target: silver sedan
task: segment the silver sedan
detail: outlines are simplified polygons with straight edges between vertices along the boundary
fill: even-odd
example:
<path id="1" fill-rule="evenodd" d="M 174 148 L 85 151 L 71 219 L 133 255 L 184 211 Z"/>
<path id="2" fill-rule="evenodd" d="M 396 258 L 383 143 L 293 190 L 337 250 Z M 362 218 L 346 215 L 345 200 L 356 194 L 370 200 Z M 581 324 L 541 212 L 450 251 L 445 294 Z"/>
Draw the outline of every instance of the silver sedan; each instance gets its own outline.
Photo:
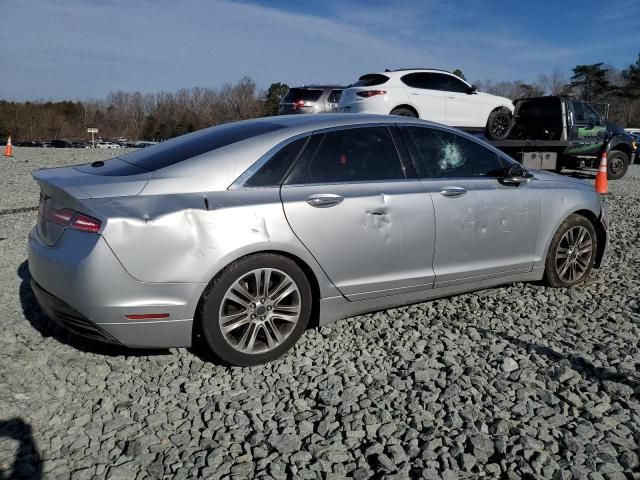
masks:
<path id="1" fill-rule="evenodd" d="M 75 334 L 132 347 L 187 347 L 199 336 L 221 360 L 240 366 L 270 361 L 286 352 L 308 327 L 358 314 L 512 282 L 544 280 L 553 287 L 569 287 L 583 281 L 602 260 L 607 242 L 606 207 L 591 185 L 579 180 L 541 171 L 527 171 L 510 158 L 480 140 L 456 130 L 416 119 L 368 115 L 275 116 L 206 129 L 105 161 L 65 168 L 41 170 L 32 173 L 41 188 L 39 219 L 29 238 L 29 264 L 34 292 L 46 313 Z"/>

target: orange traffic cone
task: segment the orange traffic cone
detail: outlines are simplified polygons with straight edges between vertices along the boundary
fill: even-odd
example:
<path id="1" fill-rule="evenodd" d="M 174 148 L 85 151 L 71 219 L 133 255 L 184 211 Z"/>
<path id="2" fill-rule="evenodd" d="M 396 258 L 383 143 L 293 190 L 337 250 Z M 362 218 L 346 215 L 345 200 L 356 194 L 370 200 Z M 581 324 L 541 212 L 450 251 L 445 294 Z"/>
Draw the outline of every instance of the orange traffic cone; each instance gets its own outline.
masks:
<path id="1" fill-rule="evenodd" d="M 603 194 L 607 193 L 608 189 L 607 174 L 607 152 L 605 151 L 602 155 L 600 162 L 599 168 L 596 176 L 595 183 L 595 189 L 597 193 Z"/>
<path id="2" fill-rule="evenodd" d="M 12 146 L 11 137 L 9 136 L 7 141 L 4 153 L 5 158 L 6 157 L 11 157 L 13 156 L 12 151 Z"/>

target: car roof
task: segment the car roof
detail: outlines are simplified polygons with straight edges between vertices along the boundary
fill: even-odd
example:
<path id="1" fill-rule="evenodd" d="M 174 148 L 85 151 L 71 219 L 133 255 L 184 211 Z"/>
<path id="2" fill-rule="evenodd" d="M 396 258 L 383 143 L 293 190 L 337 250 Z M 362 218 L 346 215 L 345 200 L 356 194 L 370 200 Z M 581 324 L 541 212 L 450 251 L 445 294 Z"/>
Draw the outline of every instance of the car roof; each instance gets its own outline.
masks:
<path id="1" fill-rule="evenodd" d="M 292 89 L 345 89 L 346 87 L 342 85 L 318 85 L 312 84 L 314 85 L 303 85 L 301 86 L 289 87 L 290 91 Z"/>
<path id="2" fill-rule="evenodd" d="M 320 129 L 343 126 L 369 124 L 376 123 L 415 123 L 436 125 L 435 123 L 415 118 L 384 115 L 349 113 L 328 113 L 324 114 L 301 114 L 285 115 L 270 117 L 266 117 L 261 120 L 280 125 L 290 131 L 285 133 L 291 134 L 290 130 L 310 131 Z"/>
<path id="3" fill-rule="evenodd" d="M 443 69 L 431 68 L 401 68 L 397 69 L 390 70 L 388 69 L 384 71 L 387 73 L 397 72 L 416 71 L 426 71 L 439 72 L 451 74 L 453 75 L 453 73 L 449 71 Z"/>
<path id="4" fill-rule="evenodd" d="M 345 113 L 336 114 L 304 114 L 273 116 L 240 121 L 245 124 L 254 123 L 266 123 L 281 127 L 216 149 L 157 170 L 145 188 L 146 194 L 163 193 L 177 193 L 225 190 L 262 157 L 281 148 L 282 143 L 313 132 L 327 129 L 363 125 L 386 125 L 395 124 L 433 126 L 470 138 L 474 138 L 463 132 L 444 125 L 416 118 L 384 115 Z M 164 179 L 181 179 L 187 180 L 163 184 Z M 493 146 L 486 147 L 498 152 Z M 199 134 L 195 132 L 187 135 Z M 215 164 L 211 161 L 215 157 Z"/>

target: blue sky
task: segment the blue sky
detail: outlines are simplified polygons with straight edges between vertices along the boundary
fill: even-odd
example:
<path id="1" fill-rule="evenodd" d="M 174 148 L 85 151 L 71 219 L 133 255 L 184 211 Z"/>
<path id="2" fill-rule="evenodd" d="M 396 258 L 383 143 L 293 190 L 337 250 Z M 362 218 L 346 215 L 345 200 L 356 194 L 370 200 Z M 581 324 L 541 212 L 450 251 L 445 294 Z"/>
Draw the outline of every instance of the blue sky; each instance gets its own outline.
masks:
<path id="1" fill-rule="evenodd" d="M 600 1 L 540 1 L 400 0 L 388 3 L 378 0 L 340 0 L 288 2 L 281 0 L 235 2 L 211 0 L 0 0 L 3 23 L 0 33 L 0 98 L 19 100 L 32 99 L 44 100 L 102 98 L 111 90 L 154 92 L 197 86 L 216 87 L 250 75 L 262 89 L 277 81 L 293 84 L 325 82 L 350 83 L 360 75 L 390 68 L 425 66 L 448 69 L 460 68 L 470 80 L 535 80 L 538 74 L 558 68 L 568 75 L 575 64 L 606 62 L 620 69 L 635 61 L 640 50 L 640 0 Z"/>

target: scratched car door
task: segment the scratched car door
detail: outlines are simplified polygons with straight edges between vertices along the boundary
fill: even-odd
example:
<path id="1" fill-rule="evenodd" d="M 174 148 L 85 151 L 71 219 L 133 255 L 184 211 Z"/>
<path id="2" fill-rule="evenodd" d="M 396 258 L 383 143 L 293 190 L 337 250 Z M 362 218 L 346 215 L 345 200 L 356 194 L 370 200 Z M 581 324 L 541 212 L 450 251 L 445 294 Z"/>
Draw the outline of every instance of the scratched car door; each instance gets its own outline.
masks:
<path id="1" fill-rule="evenodd" d="M 502 184 L 498 178 L 504 168 L 504 162 L 496 152 L 469 138 L 452 132 L 430 127 L 406 127 L 403 131 L 416 162 L 426 189 L 432 195 L 435 211 L 436 233 L 434 265 L 436 287 L 531 271 L 533 264 L 535 247 L 541 215 L 540 191 L 530 184 L 511 186 Z"/>
<path id="2" fill-rule="evenodd" d="M 431 197 L 417 178 L 407 178 L 389 130 L 385 125 L 334 130 L 314 136 L 281 189 L 281 196 L 286 217 L 294 232 L 316 259 L 336 286 L 348 299 L 362 299 L 387 294 L 403 293 L 432 288 L 434 277 L 432 265 L 434 246 L 434 217 Z"/>

